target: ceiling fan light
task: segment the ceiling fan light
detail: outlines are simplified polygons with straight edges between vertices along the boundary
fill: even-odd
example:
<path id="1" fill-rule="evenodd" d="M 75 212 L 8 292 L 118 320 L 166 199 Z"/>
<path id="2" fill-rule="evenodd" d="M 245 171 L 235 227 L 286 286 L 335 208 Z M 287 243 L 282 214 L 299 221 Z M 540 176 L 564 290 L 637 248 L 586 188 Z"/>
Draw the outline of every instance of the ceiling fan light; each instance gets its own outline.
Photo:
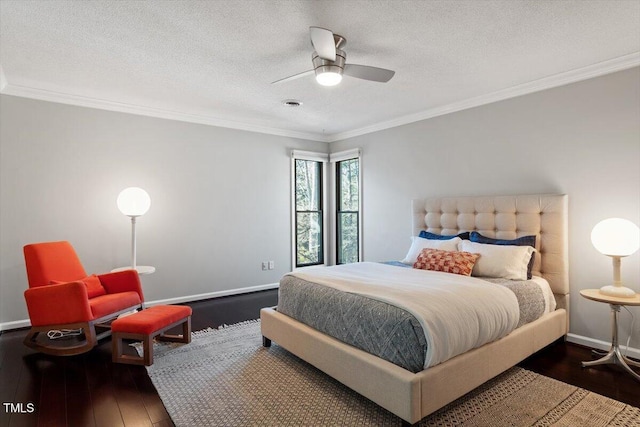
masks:
<path id="1" fill-rule="evenodd" d="M 325 86 L 334 86 L 340 83 L 342 79 L 342 75 L 340 73 L 332 72 L 325 72 L 316 74 L 316 79 L 319 84 Z"/>

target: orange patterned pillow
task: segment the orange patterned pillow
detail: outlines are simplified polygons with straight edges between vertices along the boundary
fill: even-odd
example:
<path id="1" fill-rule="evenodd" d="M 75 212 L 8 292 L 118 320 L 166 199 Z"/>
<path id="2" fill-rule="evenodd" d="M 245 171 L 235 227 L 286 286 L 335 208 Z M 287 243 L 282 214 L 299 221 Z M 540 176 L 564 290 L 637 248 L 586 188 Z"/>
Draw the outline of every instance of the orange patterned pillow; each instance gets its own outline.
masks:
<path id="1" fill-rule="evenodd" d="M 413 267 L 419 269 L 438 271 L 469 276 L 470 276 L 476 261 L 480 256 L 480 254 L 467 252 L 447 251 L 442 250 L 425 248 L 420 253 Z"/>

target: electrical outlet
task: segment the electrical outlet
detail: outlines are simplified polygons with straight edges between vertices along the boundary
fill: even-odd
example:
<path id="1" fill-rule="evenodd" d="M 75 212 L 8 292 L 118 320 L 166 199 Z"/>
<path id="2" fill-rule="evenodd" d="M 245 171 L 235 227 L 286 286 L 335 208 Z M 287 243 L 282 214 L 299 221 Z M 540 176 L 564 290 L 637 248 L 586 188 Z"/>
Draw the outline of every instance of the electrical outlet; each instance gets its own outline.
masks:
<path id="1" fill-rule="evenodd" d="M 264 271 L 268 270 L 268 262 L 264 261 L 262 263 L 262 270 Z"/>
<path id="2" fill-rule="evenodd" d="M 273 270 L 274 268 L 274 261 L 268 261 L 268 268 L 269 270 Z"/>

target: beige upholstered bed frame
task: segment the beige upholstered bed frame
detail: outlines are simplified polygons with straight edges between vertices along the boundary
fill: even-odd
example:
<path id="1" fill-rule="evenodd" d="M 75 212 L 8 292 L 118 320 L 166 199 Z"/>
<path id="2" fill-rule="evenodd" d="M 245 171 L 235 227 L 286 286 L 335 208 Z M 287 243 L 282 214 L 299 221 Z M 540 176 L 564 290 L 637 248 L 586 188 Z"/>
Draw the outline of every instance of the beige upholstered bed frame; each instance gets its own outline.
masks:
<path id="1" fill-rule="evenodd" d="M 477 230 L 485 236 L 508 239 L 533 234 L 537 235 L 534 273 L 547 279 L 556 297 L 558 308 L 553 312 L 517 329 L 503 338 L 455 357 L 443 363 L 417 373 L 412 373 L 389 362 L 343 343 L 272 309 L 261 310 L 261 326 L 263 336 L 281 346 L 409 423 L 414 423 L 504 371 L 567 333 L 569 300 L 567 240 L 567 215 L 568 203 L 566 195 L 526 195 L 519 196 L 431 198 L 413 201 L 413 230 L 415 236 L 422 229 L 443 234 Z"/>

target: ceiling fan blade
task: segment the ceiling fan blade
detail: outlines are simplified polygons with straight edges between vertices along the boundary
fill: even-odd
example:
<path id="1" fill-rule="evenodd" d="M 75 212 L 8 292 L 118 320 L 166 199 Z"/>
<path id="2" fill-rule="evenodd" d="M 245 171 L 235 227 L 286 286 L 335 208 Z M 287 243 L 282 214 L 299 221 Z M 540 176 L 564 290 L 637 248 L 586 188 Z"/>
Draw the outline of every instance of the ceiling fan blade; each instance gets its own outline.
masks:
<path id="1" fill-rule="evenodd" d="M 372 81 L 381 82 L 387 82 L 395 75 L 395 71 L 375 67 L 353 64 L 346 64 L 344 70 L 344 74 L 349 76 Z"/>
<path id="2" fill-rule="evenodd" d="M 303 72 L 277 80 L 271 83 L 272 84 L 277 84 L 293 80 L 309 75 L 314 74 L 314 70 L 308 70 Z"/>
<path id="3" fill-rule="evenodd" d="M 312 46 L 320 58 L 327 60 L 334 61 L 336 60 L 336 48 L 333 32 L 324 28 L 311 26 L 309 29 Z"/>

